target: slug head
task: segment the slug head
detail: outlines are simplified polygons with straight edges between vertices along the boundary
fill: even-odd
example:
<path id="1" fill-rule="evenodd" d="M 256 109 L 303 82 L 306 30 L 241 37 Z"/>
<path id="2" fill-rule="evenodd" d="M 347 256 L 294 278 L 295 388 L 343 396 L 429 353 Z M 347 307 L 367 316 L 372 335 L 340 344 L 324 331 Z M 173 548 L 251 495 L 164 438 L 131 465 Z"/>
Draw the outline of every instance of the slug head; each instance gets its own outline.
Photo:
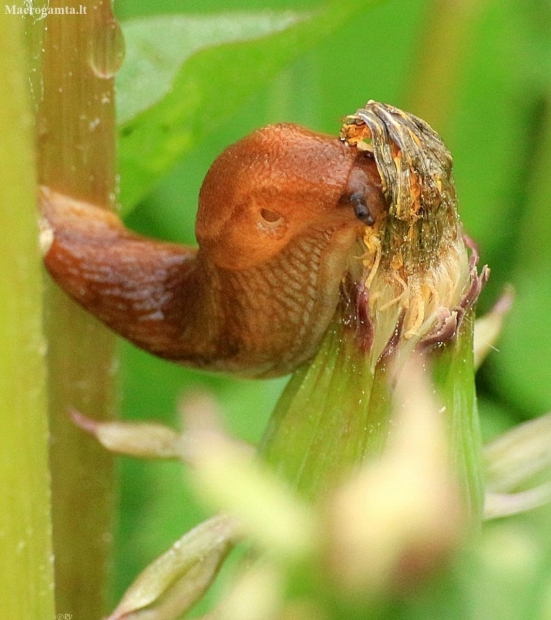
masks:
<path id="1" fill-rule="evenodd" d="M 256 131 L 229 147 L 216 159 L 206 176 L 200 193 L 196 232 L 201 250 L 218 267 L 237 270 L 250 268 L 268 261 L 277 255 L 295 238 L 313 228 L 317 230 L 341 228 L 355 229 L 360 236 L 365 225 L 372 225 L 375 219 L 383 210 L 383 199 L 380 190 L 380 179 L 371 154 L 362 153 L 339 140 L 292 124 L 276 124 Z"/>

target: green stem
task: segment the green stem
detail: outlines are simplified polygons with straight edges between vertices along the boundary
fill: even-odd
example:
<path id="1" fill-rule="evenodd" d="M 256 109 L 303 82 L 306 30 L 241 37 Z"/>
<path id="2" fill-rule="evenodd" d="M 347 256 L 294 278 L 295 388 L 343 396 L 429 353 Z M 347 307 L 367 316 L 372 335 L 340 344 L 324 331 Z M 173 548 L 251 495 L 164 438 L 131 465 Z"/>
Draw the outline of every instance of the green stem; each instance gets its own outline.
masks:
<path id="1" fill-rule="evenodd" d="M 327 490 L 335 486 L 354 465 L 367 458 L 373 458 L 380 455 L 385 444 L 390 418 L 390 401 L 386 376 L 386 364 L 383 360 L 372 374 L 368 354 L 359 348 L 351 311 L 342 303 L 315 358 L 296 372 L 291 379 L 275 409 L 263 440 L 261 451 L 269 464 L 310 500 L 322 497 Z"/>
<path id="2" fill-rule="evenodd" d="M 50 485 L 47 448 L 48 435 L 46 418 L 44 347 L 41 331 L 42 306 L 40 261 L 35 206 L 35 175 L 33 157 L 32 118 L 27 101 L 23 38 L 23 21 L 0 10 L 0 73 L 4 82 L 0 94 L 0 229 L 3 233 L 0 248 L 0 434 L 2 441 L 0 456 L 0 495 L 3 503 L 0 512 L 0 581 L 2 617 L 20 620 L 54 619 L 53 580 L 50 509 Z"/>
<path id="3" fill-rule="evenodd" d="M 484 495 L 482 455 L 482 441 L 477 407 L 473 350 L 474 314 L 471 310 L 464 318 L 458 334 L 441 349 L 437 349 L 432 357 L 434 377 L 440 401 L 445 408 L 447 423 L 449 451 L 453 467 L 462 485 L 464 503 L 476 529 L 481 522 L 483 510 Z"/>
<path id="4" fill-rule="evenodd" d="M 103 420 L 113 418 L 115 402 L 114 367 L 114 336 L 73 303 L 48 279 L 46 301 L 46 331 L 48 339 L 49 390 L 52 442 L 51 454 L 57 611 L 81 620 L 96 619 L 104 612 L 113 522 L 113 463 L 110 455 L 72 424 L 68 414 L 69 408 L 75 408 L 92 417 Z M 43 93 L 38 112 L 39 182 L 60 192 L 110 208 L 115 199 L 115 124 L 113 90 L 114 74 L 121 61 L 121 36 L 108 0 L 81 0 L 72 7 L 84 7 L 86 13 L 75 15 L 48 15 L 44 40 L 43 69 Z M 66 1 L 54 0 L 49 3 L 50 8 L 68 6 Z"/>
<path id="5" fill-rule="evenodd" d="M 391 376 L 394 354 L 384 355 L 372 371 L 368 353 L 362 350 L 355 326 L 357 319 L 341 306 L 334 319 L 315 358 L 294 374 L 276 407 L 263 440 L 261 452 L 265 460 L 287 481 L 309 499 L 321 499 L 357 464 L 379 457 L 384 449 L 391 429 L 393 380 Z M 466 510 L 476 530 L 482 519 L 483 495 L 481 453 L 481 439 L 476 402 L 472 345 L 474 318 L 470 311 L 463 321 L 457 337 L 429 352 L 427 368 L 433 367 L 433 383 L 446 415 L 448 443 L 451 465 L 459 480 Z M 405 342 L 398 342 L 396 353 L 405 350 Z"/>

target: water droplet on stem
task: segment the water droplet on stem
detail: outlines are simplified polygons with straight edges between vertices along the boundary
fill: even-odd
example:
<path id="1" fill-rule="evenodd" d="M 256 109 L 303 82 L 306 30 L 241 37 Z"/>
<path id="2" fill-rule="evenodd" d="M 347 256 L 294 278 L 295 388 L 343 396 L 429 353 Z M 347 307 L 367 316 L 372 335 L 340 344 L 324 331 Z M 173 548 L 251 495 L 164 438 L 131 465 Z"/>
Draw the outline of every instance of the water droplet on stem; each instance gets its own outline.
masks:
<path id="1" fill-rule="evenodd" d="M 125 54 L 125 46 L 124 37 L 120 26 L 117 20 L 111 16 L 107 18 L 98 16 L 95 22 L 93 33 L 90 38 L 90 42 L 88 54 L 88 62 L 94 74 L 100 78 L 106 79 L 113 78 L 122 65 Z"/>

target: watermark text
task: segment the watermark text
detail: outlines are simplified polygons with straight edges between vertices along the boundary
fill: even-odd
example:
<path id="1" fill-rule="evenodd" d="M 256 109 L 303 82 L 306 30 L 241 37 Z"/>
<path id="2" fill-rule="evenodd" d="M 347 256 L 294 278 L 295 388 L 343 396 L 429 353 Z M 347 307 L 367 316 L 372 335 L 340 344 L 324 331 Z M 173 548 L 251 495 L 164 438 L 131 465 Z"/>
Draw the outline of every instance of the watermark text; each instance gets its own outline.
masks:
<path id="1" fill-rule="evenodd" d="M 48 15 L 85 15 L 87 12 L 87 6 L 83 5 L 73 6 L 49 7 L 51 6 L 34 7 L 29 4 L 23 6 L 12 4 L 5 4 L 5 14 L 11 15 L 24 16 L 26 15 L 44 18 Z"/>

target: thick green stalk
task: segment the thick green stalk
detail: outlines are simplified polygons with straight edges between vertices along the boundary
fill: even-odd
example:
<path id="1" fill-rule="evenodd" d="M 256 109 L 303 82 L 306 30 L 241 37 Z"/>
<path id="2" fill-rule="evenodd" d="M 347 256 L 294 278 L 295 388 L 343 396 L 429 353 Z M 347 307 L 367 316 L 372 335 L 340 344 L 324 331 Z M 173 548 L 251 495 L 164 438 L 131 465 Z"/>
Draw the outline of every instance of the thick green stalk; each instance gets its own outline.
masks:
<path id="1" fill-rule="evenodd" d="M 463 487 L 463 497 L 473 523 L 481 523 L 484 501 L 483 471 L 482 458 L 482 440 L 477 407 L 473 350 L 474 313 L 471 309 L 464 318 L 457 336 L 440 349 L 436 349 L 432 357 L 434 380 L 437 387 L 439 399 L 445 409 L 450 454 L 453 466 L 458 475 Z"/>
<path id="2" fill-rule="evenodd" d="M 390 398 L 385 378 L 386 366 L 384 360 L 373 374 L 370 368 L 369 355 L 360 349 L 352 310 L 343 302 L 330 327 L 314 360 L 300 368 L 292 377 L 277 405 L 263 440 L 262 451 L 266 460 L 301 492 L 311 499 L 321 498 L 329 488 L 334 487 L 353 466 L 366 458 L 372 458 L 380 455 L 385 444 L 390 416 Z"/>
<path id="3" fill-rule="evenodd" d="M 394 380 L 390 379 L 395 357 L 393 353 L 383 356 L 372 373 L 370 369 L 369 354 L 363 350 L 352 320 L 339 311 L 331 325 L 315 358 L 294 374 L 276 407 L 262 444 L 263 456 L 277 472 L 309 499 L 323 498 L 355 465 L 379 457 L 384 449 L 392 427 L 392 395 Z M 472 347 L 473 319 L 471 311 L 462 322 L 458 335 L 445 344 L 435 348 L 427 356 L 427 374 L 432 367 L 434 379 L 427 375 L 427 380 L 434 382 L 438 400 L 445 413 L 450 461 L 461 485 L 465 506 L 476 530 L 482 518 L 483 496 L 481 454 L 481 440 L 476 403 Z"/>
<path id="4" fill-rule="evenodd" d="M 0 584 L 2 617 L 20 620 L 32 620 L 54 617 L 53 576 L 50 509 L 50 481 L 48 469 L 48 439 L 45 390 L 44 344 L 41 331 L 42 300 L 38 230 L 35 209 L 35 176 L 33 156 L 32 119 L 27 98 L 23 40 L 23 20 L 0 11 L 0 72 L 3 82 L 0 94 L 0 227 L 2 233 L 0 252 L 0 434 L 2 445 L 0 452 L 0 495 L 2 502 L 0 513 Z"/>
<path id="5" fill-rule="evenodd" d="M 51 451 L 55 563 L 57 589 L 56 602 L 58 612 L 71 614 L 80 620 L 98 618 L 104 610 L 113 517 L 113 470 L 112 457 L 71 423 L 67 410 L 75 408 L 97 419 L 111 419 L 113 415 L 115 397 L 114 382 L 114 336 L 73 303 L 48 280 L 46 303 L 46 331 L 48 339 L 49 389 L 52 440 Z M 69 6 L 85 10 L 76 15 L 48 15 L 44 40 L 43 69 L 43 97 L 39 103 L 38 126 L 38 166 L 40 183 L 67 194 L 108 208 L 113 206 L 115 198 L 115 130 L 113 88 L 114 74 L 121 62 L 122 39 L 108 0 L 80 0 L 77 4 L 56 0 L 49 3 L 50 8 Z"/>

